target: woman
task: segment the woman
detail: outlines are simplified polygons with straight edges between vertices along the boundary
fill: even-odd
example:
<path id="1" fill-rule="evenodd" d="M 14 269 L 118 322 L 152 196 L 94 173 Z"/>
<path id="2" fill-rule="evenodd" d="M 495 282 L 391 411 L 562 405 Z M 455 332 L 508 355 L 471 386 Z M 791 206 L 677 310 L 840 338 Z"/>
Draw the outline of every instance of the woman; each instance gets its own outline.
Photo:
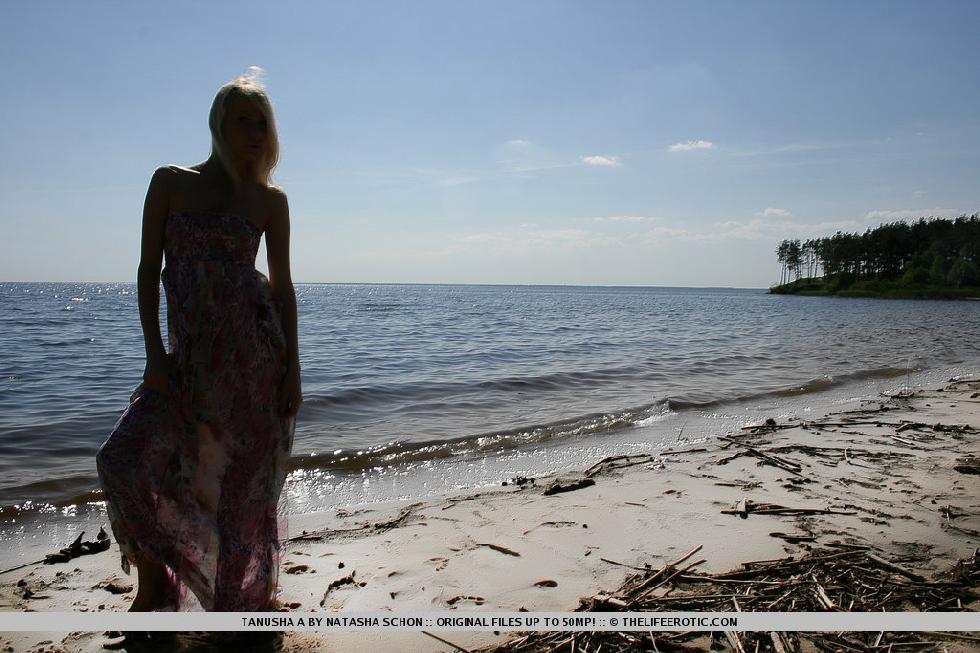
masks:
<path id="1" fill-rule="evenodd" d="M 289 222 L 287 197 L 270 179 L 280 153 L 271 104 L 254 71 L 221 87 L 209 113 L 213 152 L 205 162 L 187 167 L 163 166 L 154 173 L 145 199 L 138 281 L 138 302 L 146 349 L 144 379 L 97 456 L 97 468 L 105 495 L 110 523 L 121 551 L 123 569 L 128 575 L 131 562 L 137 565 L 139 590 L 129 610 L 182 609 L 187 586 L 207 611 L 250 611 L 271 609 L 275 598 L 285 530 L 283 486 L 301 395 L 296 302 L 289 267 Z M 161 258 L 167 257 L 162 276 L 166 293 L 169 353 L 163 347 L 158 316 Z M 269 279 L 253 268 L 262 234 L 266 236 Z"/>

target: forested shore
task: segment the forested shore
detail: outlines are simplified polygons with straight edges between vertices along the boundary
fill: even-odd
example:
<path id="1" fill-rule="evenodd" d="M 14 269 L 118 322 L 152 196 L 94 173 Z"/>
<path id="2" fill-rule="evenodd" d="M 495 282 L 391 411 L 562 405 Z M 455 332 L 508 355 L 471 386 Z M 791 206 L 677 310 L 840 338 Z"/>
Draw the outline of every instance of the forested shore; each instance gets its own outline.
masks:
<path id="1" fill-rule="evenodd" d="M 807 240 L 783 240 L 775 253 L 781 266 L 780 284 L 769 289 L 772 294 L 828 295 L 862 297 L 912 298 L 980 298 L 980 213 L 953 219 L 939 218 L 921 218 L 911 222 L 901 221 L 883 224 L 862 234 L 837 232 L 832 236 Z"/>

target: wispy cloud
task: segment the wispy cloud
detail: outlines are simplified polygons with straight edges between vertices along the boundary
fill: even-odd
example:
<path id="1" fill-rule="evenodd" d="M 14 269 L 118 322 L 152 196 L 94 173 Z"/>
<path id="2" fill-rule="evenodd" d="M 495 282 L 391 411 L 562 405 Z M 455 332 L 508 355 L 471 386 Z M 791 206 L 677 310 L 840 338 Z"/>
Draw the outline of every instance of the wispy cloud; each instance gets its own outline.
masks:
<path id="1" fill-rule="evenodd" d="M 747 221 L 732 220 L 716 223 L 711 229 L 700 236 L 700 240 L 776 240 L 786 238 L 812 238 L 826 236 L 839 231 L 861 231 L 867 227 L 863 222 L 852 220 L 832 221 L 816 223 L 791 222 L 781 219 L 775 220 L 763 218 L 755 218 Z"/>
<path id="2" fill-rule="evenodd" d="M 948 218 L 957 217 L 966 213 L 966 211 L 950 208 L 938 208 L 884 210 L 877 210 L 869 211 L 866 215 L 866 219 L 870 221 L 880 221 L 884 222 L 893 221 L 917 219 L 921 217 L 941 217 Z"/>
<path id="3" fill-rule="evenodd" d="M 605 216 L 595 217 L 591 220 L 595 222 L 628 223 L 634 224 L 641 223 L 660 222 L 663 218 L 652 216 L 624 215 L 613 215 L 611 216 Z"/>
<path id="4" fill-rule="evenodd" d="M 482 181 L 488 178 L 486 175 L 450 175 L 439 179 L 436 183 L 442 186 L 454 186 L 467 184 Z"/>
<path id="5" fill-rule="evenodd" d="M 792 217 L 792 213 L 787 209 L 772 207 L 768 207 L 760 212 L 756 213 L 757 216 L 762 217 Z"/>
<path id="6" fill-rule="evenodd" d="M 552 252 L 557 250 L 568 251 L 624 244 L 621 240 L 603 233 L 575 228 L 541 228 L 533 224 L 519 226 L 513 229 L 489 231 L 449 235 L 449 250 L 458 252 L 508 254 L 527 254 L 531 252 L 542 251 Z"/>
<path id="7" fill-rule="evenodd" d="M 814 223 L 790 222 L 782 216 L 769 217 L 757 217 L 747 220 L 726 220 L 707 225 L 696 230 L 675 224 L 659 225 L 647 231 L 625 239 L 628 243 L 637 241 L 647 244 L 662 244 L 673 241 L 708 242 L 735 240 L 762 241 L 774 241 L 787 238 L 812 238 L 826 236 L 838 231 L 863 231 L 867 226 L 866 222 L 853 220 L 830 221 Z"/>
<path id="8" fill-rule="evenodd" d="M 668 148 L 670 152 L 683 152 L 699 150 L 711 150 L 716 148 L 713 142 L 699 139 L 700 140 L 692 140 L 682 143 L 673 144 Z"/>
<path id="9" fill-rule="evenodd" d="M 616 166 L 620 165 L 619 158 L 614 156 L 594 155 L 582 156 L 580 160 L 588 165 L 597 166 Z"/>
<path id="10" fill-rule="evenodd" d="M 507 141 L 507 145 L 522 147 L 525 146 L 530 145 L 530 141 L 526 139 L 512 139 Z"/>
<path id="11" fill-rule="evenodd" d="M 687 240 L 696 239 L 696 236 L 686 229 L 678 227 L 657 226 L 640 235 L 639 240 L 645 244 L 663 244 L 661 243 L 677 240 Z"/>

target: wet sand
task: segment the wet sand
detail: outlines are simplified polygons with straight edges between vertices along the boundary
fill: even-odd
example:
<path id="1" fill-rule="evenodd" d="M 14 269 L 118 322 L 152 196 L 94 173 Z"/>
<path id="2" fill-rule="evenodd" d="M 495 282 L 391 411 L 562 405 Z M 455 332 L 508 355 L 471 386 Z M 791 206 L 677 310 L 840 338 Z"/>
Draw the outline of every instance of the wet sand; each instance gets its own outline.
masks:
<path id="1" fill-rule="evenodd" d="M 855 410 L 749 428 L 661 453 L 590 461 L 576 474 L 512 481 L 497 488 L 448 495 L 429 500 L 350 506 L 334 512 L 290 516 L 292 533 L 281 575 L 283 611 L 569 611 L 579 607 L 580 599 L 615 590 L 636 567 L 661 567 L 701 544 L 699 571 L 721 573 L 746 561 L 797 556 L 816 546 L 847 544 L 871 546 L 883 557 L 909 566 L 928 577 L 971 555 L 980 543 L 980 382 L 963 379 L 905 395 L 883 396 Z M 0 609 L 11 611 L 123 611 L 133 601 L 135 577 L 120 572 L 115 544 L 108 551 L 52 565 L 37 565 L 0 575 Z M 451 647 L 421 633 L 295 634 L 284 636 L 285 650 L 450 651 Z M 105 633 L 2 633 L 0 651 L 99 651 L 116 642 Z M 469 650 L 507 640 L 512 634 L 436 632 Z M 578 488 L 546 493 L 552 483 Z"/>

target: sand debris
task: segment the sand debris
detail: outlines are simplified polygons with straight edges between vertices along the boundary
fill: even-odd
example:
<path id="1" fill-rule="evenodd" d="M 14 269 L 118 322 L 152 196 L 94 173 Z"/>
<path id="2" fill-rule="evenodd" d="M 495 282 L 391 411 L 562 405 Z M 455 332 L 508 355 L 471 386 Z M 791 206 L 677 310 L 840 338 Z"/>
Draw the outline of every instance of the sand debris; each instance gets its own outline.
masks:
<path id="1" fill-rule="evenodd" d="M 743 563 L 741 568 L 720 574 L 702 574 L 692 569 L 697 563 L 679 566 L 701 549 L 700 545 L 678 560 L 657 570 L 651 569 L 629 575 L 617 590 L 582 598 L 576 612 L 643 611 L 679 612 L 852 611 L 975 611 L 980 597 L 980 549 L 931 580 L 864 547 L 841 546 L 816 548 L 799 557 Z M 515 633 L 511 641 L 477 650 L 481 653 L 512 653 L 538 651 L 651 651 L 725 651 L 796 652 L 805 650 L 834 651 L 867 651 L 914 646 L 917 650 L 940 651 L 950 637 L 947 633 L 886 632 L 786 633 L 754 632 L 666 632 L 658 633 L 596 631 L 575 633 L 572 640 L 567 632 L 539 632 Z M 954 638 L 980 642 L 965 634 Z M 927 562 L 926 556 L 906 562 Z"/>
<path id="2" fill-rule="evenodd" d="M 478 543 L 477 546 L 483 546 L 487 547 L 504 554 L 517 557 L 521 555 L 517 552 L 504 546 L 491 543 Z"/>

